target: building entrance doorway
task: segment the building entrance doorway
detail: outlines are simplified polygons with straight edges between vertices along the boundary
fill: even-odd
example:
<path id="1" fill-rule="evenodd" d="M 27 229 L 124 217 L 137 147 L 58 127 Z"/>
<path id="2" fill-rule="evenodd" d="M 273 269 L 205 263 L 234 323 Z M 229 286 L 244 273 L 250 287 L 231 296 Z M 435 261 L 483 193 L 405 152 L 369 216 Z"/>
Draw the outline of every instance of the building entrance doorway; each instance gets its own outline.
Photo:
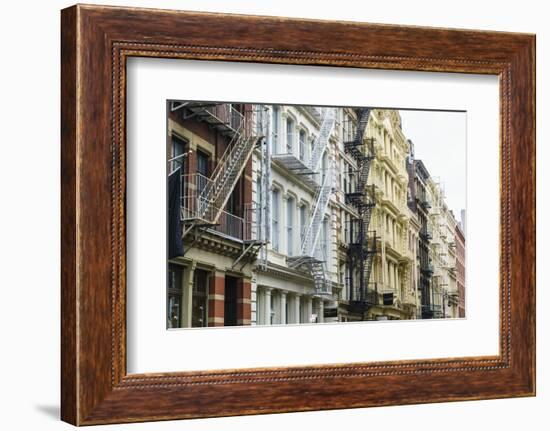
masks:
<path id="1" fill-rule="evenodd" d="M 237 326 L 237 291 L 238 279 L 230 276 L 226 276 L 225 279 L 224 311 L 224 326 Z"/>

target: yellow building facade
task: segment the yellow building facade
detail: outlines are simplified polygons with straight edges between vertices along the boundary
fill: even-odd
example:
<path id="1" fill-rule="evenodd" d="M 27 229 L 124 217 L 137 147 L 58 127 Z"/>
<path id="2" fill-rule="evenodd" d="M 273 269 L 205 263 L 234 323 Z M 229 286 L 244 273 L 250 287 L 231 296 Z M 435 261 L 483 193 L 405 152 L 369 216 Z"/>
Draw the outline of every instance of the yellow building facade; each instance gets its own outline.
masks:
<path id="1" fill-rule="evenodd" d="M 371 308 L 370 314 L 373 319 L 410 319 L 416 317 L 417 290 L 413 276 L 414 270 L 415 242 L 411 237 L 417 229 L 411 226 L 411 212 L 407 205 L 408 174 L 406 164 L 409 149 L 407 140 L 402 130 L 400 114 L 395 110 L 376 110 L 372 111 L 365 137 L 374 139 L 375 156 L 368 184 L 374 185 L 376 205 L 372 216 L 371 229 L 376 231 L 378 247 L 374 260 L 371 281 L 379 297 L 378 305 Z"/>

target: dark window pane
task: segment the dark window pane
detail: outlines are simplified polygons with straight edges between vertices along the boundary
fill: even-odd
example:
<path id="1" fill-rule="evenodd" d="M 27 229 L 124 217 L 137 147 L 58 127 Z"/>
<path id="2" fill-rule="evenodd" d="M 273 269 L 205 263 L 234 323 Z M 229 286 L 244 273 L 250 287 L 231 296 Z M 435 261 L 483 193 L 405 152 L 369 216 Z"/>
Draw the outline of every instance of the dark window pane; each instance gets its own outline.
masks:
<path id="1" fill-rule="evenodd" d="M 205 270 L 196 269 L 194 272 L 194 276 L 192 306 L 192 327 L 203 327 L 207 326 L 207 310 L 208 274 Z"/>

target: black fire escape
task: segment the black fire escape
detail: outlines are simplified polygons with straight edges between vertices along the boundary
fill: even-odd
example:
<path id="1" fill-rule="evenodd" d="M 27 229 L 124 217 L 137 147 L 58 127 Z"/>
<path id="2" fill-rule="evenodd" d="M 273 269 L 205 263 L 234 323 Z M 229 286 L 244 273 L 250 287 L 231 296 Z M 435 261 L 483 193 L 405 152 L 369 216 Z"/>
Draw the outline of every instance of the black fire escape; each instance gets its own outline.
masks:
<path id="1" fill-rule="evenodd" d="M 371 164 L 374 157 L 374 139 L 364 139 L 364 134 L 369 118 L 370 112 L 369 108 L 356 109 L 358 122 L 356 132 L 353 140 L 344 142 L 344 151 L 353 157 L 357 164 L 356 190 L 346 190 L 345 198 L 346 204 L 351 205 L 357 210 L 357 217 L 352 217 L 348 230 L 347 266 L 348 270 L 349 302 L 350 312 L 359 313 L 364 317 L 369 308 L 378 303 L 378 295 L 375 288 L 369 288 L 369 282 L 376 250 L 376 232 L 369 232 L 370 222 L 375 203 L 374 185 L 367 186 Z"/>

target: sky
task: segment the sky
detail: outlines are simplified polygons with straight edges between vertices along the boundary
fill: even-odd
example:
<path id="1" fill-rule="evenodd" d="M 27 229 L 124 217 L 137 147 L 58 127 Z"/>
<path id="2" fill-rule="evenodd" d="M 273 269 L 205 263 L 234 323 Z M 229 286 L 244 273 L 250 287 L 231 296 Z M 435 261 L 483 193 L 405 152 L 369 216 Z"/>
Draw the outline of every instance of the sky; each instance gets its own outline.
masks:
<path id="1" fill-rule="evenodd" d="M 466 208 L 466 112 L 399 110 L 402 120 L 402 128 L 407 139 L 413 140 L 415 152 L 415 159 L 421 159 L 432 177 L 439 177 L 444 186 L 447 205 L 453 211 L 456 220 L 460 222 L 460 211 Z"/>

